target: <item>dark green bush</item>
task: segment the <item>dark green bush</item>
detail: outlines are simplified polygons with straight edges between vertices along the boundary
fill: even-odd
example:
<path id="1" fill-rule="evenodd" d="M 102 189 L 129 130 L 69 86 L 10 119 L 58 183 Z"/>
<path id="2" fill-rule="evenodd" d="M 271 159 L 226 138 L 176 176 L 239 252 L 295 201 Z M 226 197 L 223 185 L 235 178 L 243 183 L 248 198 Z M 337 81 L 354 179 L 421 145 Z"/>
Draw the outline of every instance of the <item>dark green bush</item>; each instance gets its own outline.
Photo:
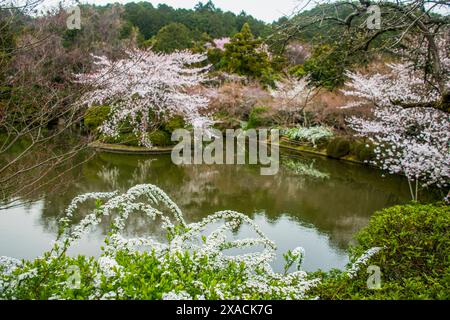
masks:
<path id="1" fill-rule="evenodd" d="M 270 108 L 263 106 L 257 106 L 252 109 L 250 113 L 249 118 L 246 129 L 250 129 L 254 128 L 263 127 L 269 126 L 273 124 L 273 120 L 269 113 Z"/>
<path id="2" fill-rule="evenodd" d="M 350 279 L 342 274 L 336 272 L 325 275 L 325 280 L 316 290 L 320 297 L 326 299 L 450 299 L 450 206 L 442 204 L 432 204 L 426 205 L 412 204 L 403 206 L 395 206 L 375 213 L 372 217 L 368 226 L 358 233 L 356 237 L 358 245 L 351 249 L 351 257 L 355 259 L 368 249 L 374 247 L 384 247 L 381 251 L 368 260 L 367 265 L 375 265 L 380 267 L 382 274 L 381 290 L 369 290 L 366 283 L 368 276 L 366 268 L 361 268 L 355 279 Z"/>
<path id="3" fill-rule="evenodd" d="M 350 150 L 350 143 L 347 139 L 340 137 L 339 137 L 330 141 L 327 147 L 327 154 L 329 157 L 336 158 L 341 158 L 349 154 Z"/>
<path id="4" fill-rule="evenodd" d="M 149 136 L 148 136 L 153 145 L 156 146 L 160 147 L 169 146 L 171 143 L 171 139 L 170 135 L 166 132 L 161 130 L 158 130 L 154 132 L 149 134 Z"/>
<path id="5" fill-rule="evenodd" d="M 140 141 L 137 136 L 133 133 L 131 132 L 127 132 L 129 133 L 122 133 L 118 135 L 120 136 L 115 137 L 111 137 L 103 135 L 100 138 L 101 141 L 105 143 L 114 144 L 119 144 L 131 146 L 138 146 L 140 145 Z"/>
<path id="6" fill-rule="evenodd" d="M 373 145 L 365 142 L 355 141 L 357 142 L 352 143 L 351 146 L 351 153 L 354 154 L 357 159 L 358 160 L 362 162 L 368 162 L 374 159 L 375 158 L 374 147 Z"/>
<path id="7" fill-rule="evenodd" d="M 164 125 L 164 130 L 171 134 L 171 133 L 177 129 L 181 129 L 185 127 L 186 123 L 182 116 L 175 116 L 167 121 Z"/>
<path id="8" fill-rule="evenodd" d="M 177 50 L 182 50 L 190 48 L 193 44 L 193 37 L 190 30 L 184 24 L 178 23 L 171 23 L 161 28 L 154 38 L 153 43 L 152 49 L 156 52 L 160 52 L 169 53 L 173 52 Z"/>
<path id="9" fill-rule="evenodd" d="M 103 124 L 103 122 L 107 120 L 111 110 L 110 106 L 93 106 L 86 110 L 86 111 L 84 115 L 84 123 L 86 127 L 90 130 L 94 130 L 96 129 Z"/>
<path id="10" fill-rule="evenodd" d="M 316 46 L 313 49 L 312 55 L 307 59 L 302 67 L 294 71 L 301 76 L 304 74 L 308 74 L 310 82 L 314 85 L 324 87 L 330 90 L 332 90 L 344 83 L 345 79 L 345 70 L 349 67 L 348 56 L 347 58 L 348 53 L 339 46 L 335 45 L 324 44 Z"/>
<path id="11" fill-rule="evenodd" d="M 141 146 L 141 139 L 133 133 L 129 132 L 130 133 L 122 133 L 116 137 L 110 137 L 103 135 L 99 138 L 102 142 L 112 144 L 120 144 L 130 146 Z M 161 130 L 156 131 L 148 134 L 148 137 L 154 146 L 162 147 L 171 145 L 171 139 L 170 134 L 166 132 Z"/>

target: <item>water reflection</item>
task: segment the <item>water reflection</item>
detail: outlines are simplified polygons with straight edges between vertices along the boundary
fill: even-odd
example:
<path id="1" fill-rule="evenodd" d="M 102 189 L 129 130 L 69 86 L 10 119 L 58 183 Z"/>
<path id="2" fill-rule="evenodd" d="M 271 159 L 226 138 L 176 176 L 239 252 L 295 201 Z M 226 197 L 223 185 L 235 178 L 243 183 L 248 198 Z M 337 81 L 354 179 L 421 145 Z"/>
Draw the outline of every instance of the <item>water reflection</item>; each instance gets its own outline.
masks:
<path id="1" fill-rule="evenodd" d="M 137 184 L 152 183 L 165 190 L 183 211 L 188 222 L 198 221 L 212 212 L 226 209 L 235 210 L 246 214 L 257 221 L 270 238 L 276 241 L 279 246 L 276 269 L 280 270 L 282 265 L 281 253 L 300 245 L 306 248 L 305 270 L 313 270 L 344 266 L 347 260 L 345 251 L 355 232 L 365 225 L 373 212 L 384 207 L 409 201 L 408 187 L 404 179 L 397 177 L 382 178 L 379 171 L 361 166 L 320 158 L 314 159 L 314 171 L 323 173 L 325 178 L 303 175 L 289 167 L 283 167 L 276 176 L 260 176 L 259 166 L 243 165 L 210 165 L 174 166 L 169 155 L 153 156 L 140 156 L 100 153 L 76 169 L 66 173 L 60 192 L 44 192 L 31 200 L 38 200 L 29 205 L 0 211 L 0 255 L 28 258 L 34 257 L 50 247 L 50 241 L 55 237 L 57 230 L 56 222 L 74 196 L 85 192 L 119 190 L 124 191 Z M 157 223 L 152 222 L 142 215 L 133 215 L 129 219 L 126 231 L 131 237 L 150 233 L 159 238 L 163 236 Z M 93 232 L 76 247 L 72 249 L 72 253 L 98 254 L 101 241 L 110 226 L 106 219 L 99 228 Z M 300 161 L 311 165 L 312 157 L 303 157 Z M 241 228 L 238 235 L 246 235 L 246 228 Z"/>

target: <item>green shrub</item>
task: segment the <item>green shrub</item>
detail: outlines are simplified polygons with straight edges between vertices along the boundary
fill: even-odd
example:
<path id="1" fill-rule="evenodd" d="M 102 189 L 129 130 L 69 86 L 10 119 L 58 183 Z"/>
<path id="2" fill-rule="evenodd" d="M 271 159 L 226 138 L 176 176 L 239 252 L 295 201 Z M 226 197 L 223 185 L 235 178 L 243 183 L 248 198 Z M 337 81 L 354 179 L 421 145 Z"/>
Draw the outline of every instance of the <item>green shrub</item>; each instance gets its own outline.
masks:
<path id="1" fill-rule="evenodd" d="M 153 40 L 152 50 L 156 52 L 160 52 L 169 53 L 173 52 L 177 50 L 182 50 L 190 48 L 193 44 L 193 38 L 189 29 L 184 24 L 178 23 L 171 23 L 161 28 Z"/>
<path id="2" fill-rule="evenodd" d="M 352 148 L 351 152 L 356 156 L 357 160 L 361 161 L 362 162 L 368 162 L 374 159 L 375 158 L 374 147 L 373 145 L 366 143 L 360 142 L 356 142 L 352 144 Z"/>
<path id="3" fill-rule="evenodd" d="M 98 128 L 100 126 L 107 120 L 111 110 L 110 106 L 93 106 L 86 110 L 86 111 L 84 115 L 84 125 L 90 130 L 94 130 Z"/>
<path id="4" fill-rule="evenodd" d="M 273 122 L 272 117 L 268 114 L 269 108 L 264 106 L 256 106 L 251 110 L 247 124 L 246 129 L 251 129 L 261 127 L 269 126 L 273 124 Z"/>
<path id="5" fill-rule="evenodd" d="M 164 125 L 164 130 L 171 134 L 171 133 L 177 129 L 181 129 L 185 127 L 186 123 L 183 117 L 179 116 L 175 116 L 167 121 Z"/>
<path id="6" fill-rule="evenodd" d="M 101 136 L 100 139 L 102 142 L 112 144 L 120 144 L 130 146 L 141 146 L 141 139 L 132 132 L 122 133 L 115 137 L 111 137 L 104 135 Z M 171 139 L 170 134 L 166 132 L 161 130 L 156 131 L 148 134 L 148 137 L 154 146 L 162 147 L 171 145 Z"/>
<path id="7" fill-rule="evenodd" d="M 171 139 L 170 135 L 166 132 L 161 130 L 157 130 L 156 132 L 150 133 L 148 137 L 154 146 L 162 147 L 167 146 L 171 144 Z"/>
<path id="8" fill-rule="evenodd" d="M 139 146 L 140 144 L 140 140 L 134 133 L 130 132 L 126 133 L 122 133 L 120 134 L 116 137 L 112 137 L 104 135 L 101 136 L 100 139 L 102 142 L 112 144 L 119 144 L 131 146 Z"/>
<path id="9" fill-rule="evenodd" d="M 339 137 L 330 141 L 330 142 L 327 147 L 327 154 L 329 157 L 336 158 L 341 158 L 349 154 L 350 150 L 350 143 L 347 139 L 340 137 Z"/>
<path id="10" fill-rule="evenodd" d="M 366 265 L 375 265 L 380 267 L 382 274 L 381 289 L 375 290 L 367 289 L 367 280 L 368 276 L 366 268 L 361 268 L 355 278 L 351 279 L 341 273 L 333 272 L 325 276 L 323 283 L 316 289 L 316 293 L 322 298 L 327 299 L 450 299 L 450 206 L 442 204 L 431 204 L 427 205 L 411 204 L 412 205 L 396 206 L 375 213 L 372 217 L 368 226 L 358 233 L 356 237 L 358 245 L 350 250 L 353 260 L 368 249 L 374 247 L 383 247 L 381 251 L 369 259 Z"/>
<path id="11" fill-rule="evenodd" d="M 225 45 L 225 50 L 222 58 L 220 64 L 221 69 L 229 73 L 234 73 L 243 76 L 247 76 L 259 80 L 266 85 L 273 85 L 274 75 L 275 72 L 272 67 L 268 54 L 264 50 L 260 50 L 262 40 L 254 36 L 248 23 L 245 23 L 240 32 L 236 34 L 231 38 L 229 43 Z"/>

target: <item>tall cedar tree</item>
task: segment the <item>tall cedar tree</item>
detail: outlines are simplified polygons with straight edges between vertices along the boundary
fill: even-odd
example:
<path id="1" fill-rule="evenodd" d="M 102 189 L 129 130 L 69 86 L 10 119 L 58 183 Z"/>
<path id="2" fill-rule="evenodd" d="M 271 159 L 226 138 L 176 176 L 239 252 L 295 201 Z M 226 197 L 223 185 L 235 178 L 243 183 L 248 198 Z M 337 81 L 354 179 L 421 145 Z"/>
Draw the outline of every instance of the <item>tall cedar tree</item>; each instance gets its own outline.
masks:
<path id="1" fill-rule="evenodd" d="M 222 69 L 228 72 L 263 80 L 264 82 L 268 80 L 272 71 L 270 60 L 268 54 L 263 48 L 261 39 L 256 39 L 253 34 L 248 23 L 245 23 L 241 31 L 233 36 L 228 44 L 225 45 L 225 49 L 224 56 L 222 60 Z"/>

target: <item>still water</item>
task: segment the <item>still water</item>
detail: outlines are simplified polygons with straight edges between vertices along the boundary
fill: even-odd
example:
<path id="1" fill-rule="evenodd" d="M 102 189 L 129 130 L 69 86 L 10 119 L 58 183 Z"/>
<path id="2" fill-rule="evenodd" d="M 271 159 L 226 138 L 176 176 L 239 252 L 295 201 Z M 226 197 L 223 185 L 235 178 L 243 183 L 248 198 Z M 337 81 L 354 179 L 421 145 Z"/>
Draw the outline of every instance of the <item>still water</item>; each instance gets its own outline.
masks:
<path id="1" fill-rule="evenodd" d="M 295 163 L 307 164 L 326 176 L 318 177 L 296 173 L 283 165 L 276 176 L 261 176 L 257 165 L 201 165 L 177 166 L 172 163 L 169 155 L 131 155 L 99 153 L 64 175 L 62 183 L 52 190 L 42 192 L 33 199 L 18 199 L 18 205 L 0 211 L 0 255 L 22 258 L 35 258 L 50 248 L 58 230 L 58 220 L 73 197 L 82 193 L 119 190 L 124 191 L 137 184 L 148 183 L 155 184 L 165 191 L 182 210 L 187 222 L 195 222 L 217 211 L 227 209 L 239 211 L 254 219 L 261 228 L 278 246 L 278 255 L 272 266 L 280 272 L 283 265 L 282 253 L 299 246 L 305 247 L 306 253 L 303 267 L 305 271 L 325 270 L 344 267 L 348 261 L 346 251 L 356 231 L 365 226 L 373 212 L 385 207 L 408 202 L 410 198 L 407 183 L 402 177 L 394 176 L 383 177 L 379 170 L 340 161 L 308 156 L 295 157 Z M 107 220 L 70 250 L 71 254 L 84 254 L 98 256 L 109 225 Z M 159 227 L 143 216 L 136 215 L 129 218 L 126 233 L 129 237 L 150 234 L 157 238 L 162 237 Z M 249 231 L 244 225 L 235 236 L 240 237 L 248 236 Z"/>

